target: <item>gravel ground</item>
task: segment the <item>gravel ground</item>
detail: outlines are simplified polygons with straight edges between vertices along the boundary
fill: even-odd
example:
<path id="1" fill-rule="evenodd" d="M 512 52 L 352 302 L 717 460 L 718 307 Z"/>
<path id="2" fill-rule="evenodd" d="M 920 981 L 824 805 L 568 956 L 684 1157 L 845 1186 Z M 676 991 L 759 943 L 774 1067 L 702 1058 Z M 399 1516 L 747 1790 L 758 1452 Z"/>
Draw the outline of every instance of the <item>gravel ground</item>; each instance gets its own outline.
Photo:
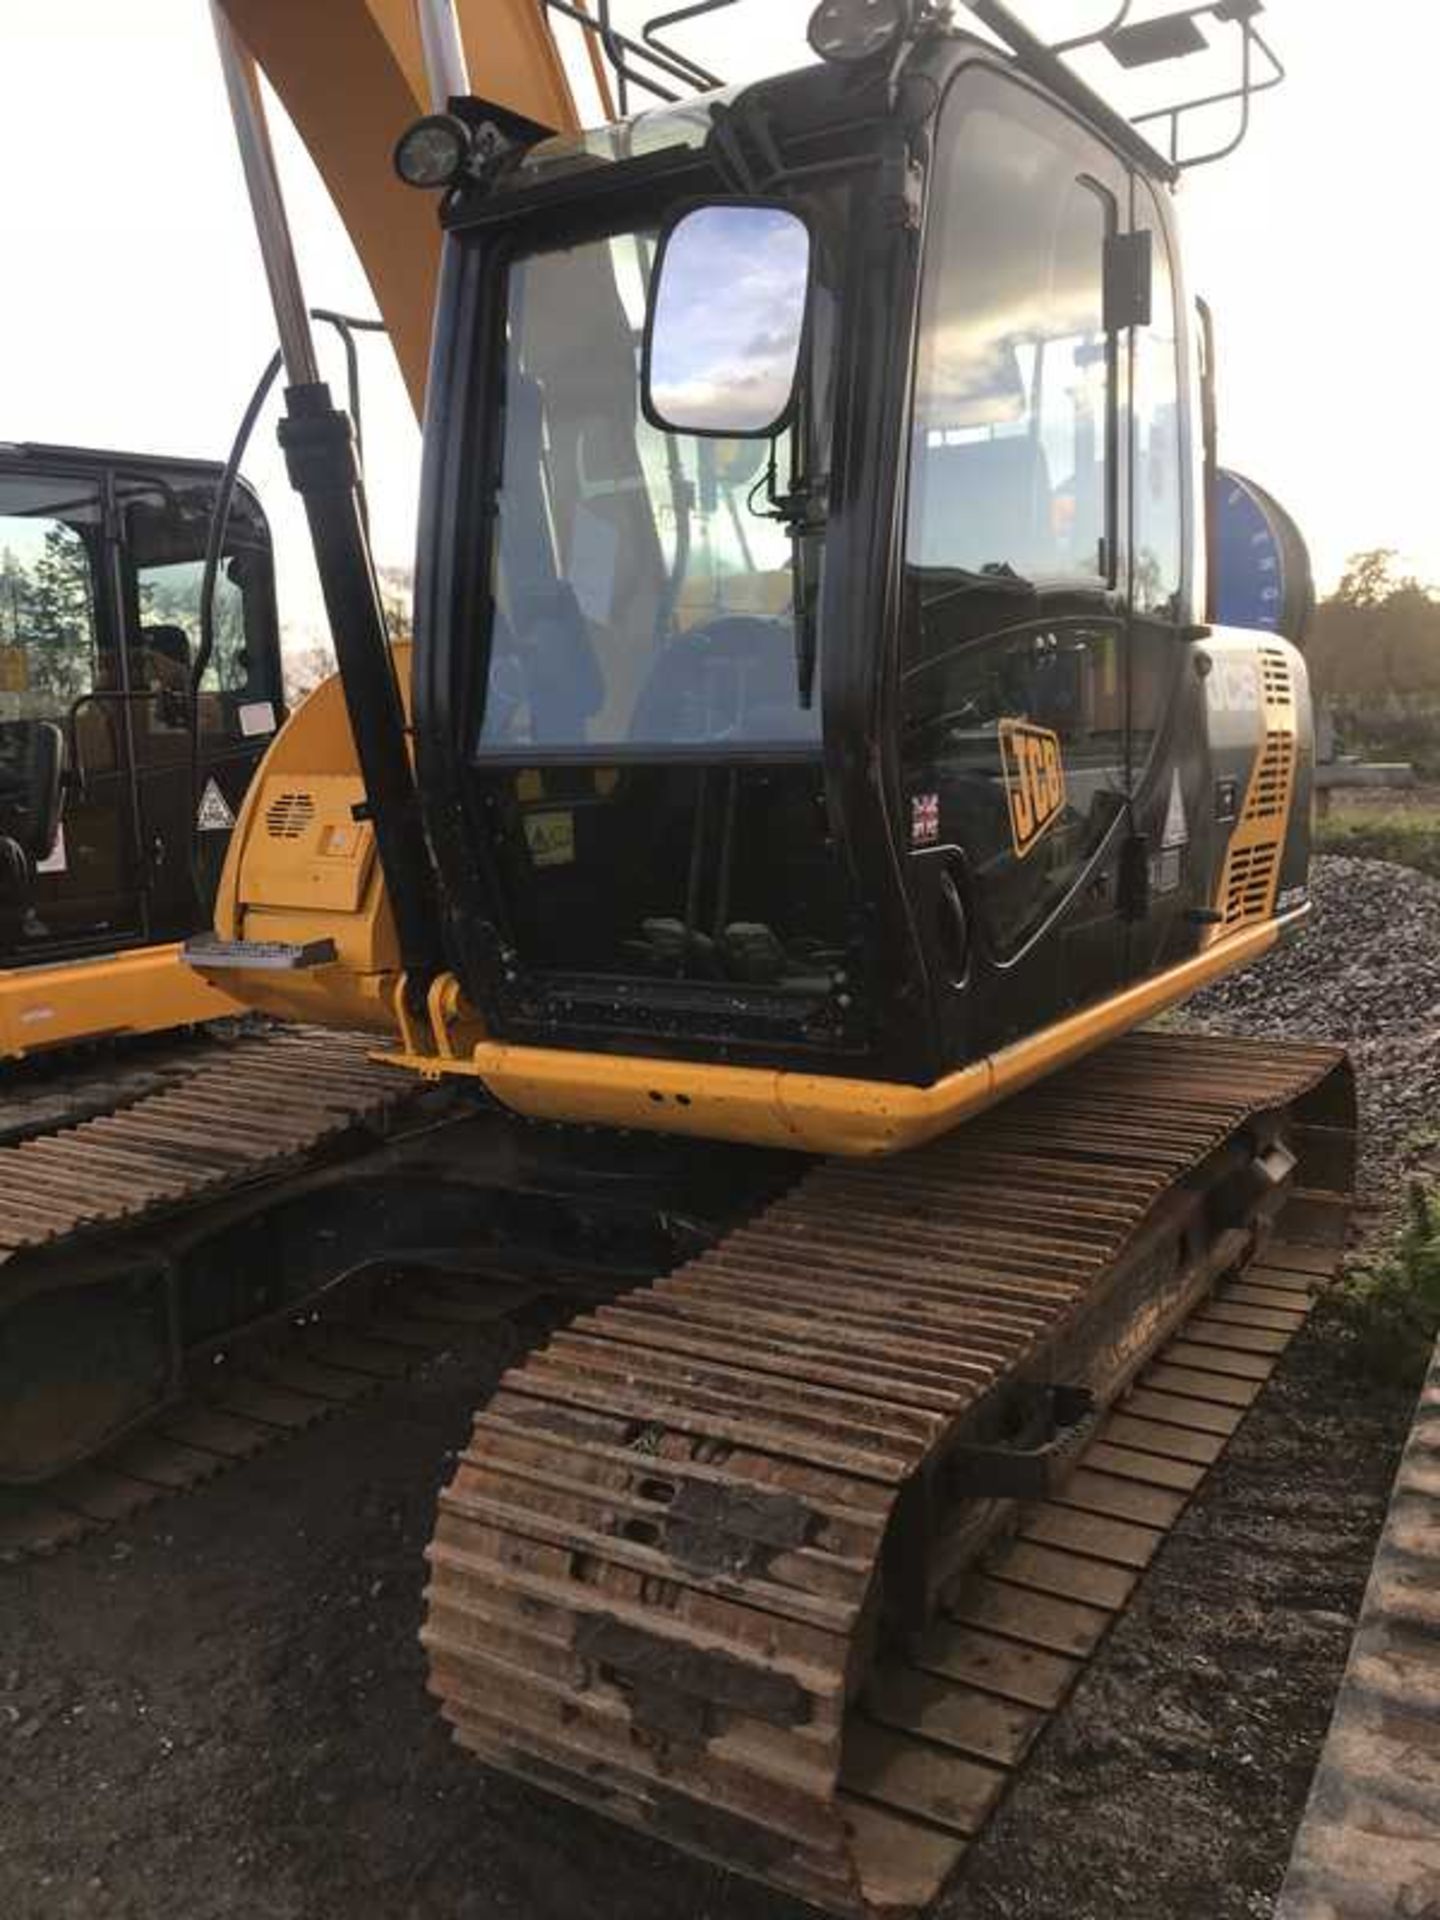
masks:
<path id="1" fill-rule="evenodd" d="M 1189 1002 L 1180 1024 L 1241 1033 L 1324 1039 L 1348 1046 L 1357 1068 L 1361 1116 L 1361 1201 L 1367 1212 L 1388 1215 L 1408 1173 L 1424 1165 L 1440 1125 L 1440 882 L 1412 869 L 1383 861 L 1334 856 L 1318 858 L 1312 866 L 1313 918 L 1300 938 L 1246 971 L 1216 985 Z"/>
<path id="2" fill-rule="evenodd" d="M 800 1920 L 802 1909 L 483 1771 L 450 1747 L 427 1699 L 417 1641 L 422 1552 L 440 1471 L 494 1377 L 494 1356 L 458 1354 L 137 1524 L 49 1560 L 0 1571 L 0 1912 L 9 1920 L 756 1920 Z M 1275 1380 L 1157 1559 L 1136 1598 L 941 1905 L 940 1920 L 1266 1920 L 1281 1876 L 1340 1672 L 1409 1410 L 1408 1394 L 1358 1389 L 1321 1313 L 1289 1350 Z M 1416 1159 L 1440 1089 L 1433 1042 L 1440 1009 L 1440 886 L 1383 863 L 1325 860 L 1316 869 L 1317 924 L 1301 943 L 1197 1002 L 1192 1017 L 1249 1031 L 1320 1034 L 1354 1043 L 1367 1088 L 1367 1194 L 1378 1215 Z"/>

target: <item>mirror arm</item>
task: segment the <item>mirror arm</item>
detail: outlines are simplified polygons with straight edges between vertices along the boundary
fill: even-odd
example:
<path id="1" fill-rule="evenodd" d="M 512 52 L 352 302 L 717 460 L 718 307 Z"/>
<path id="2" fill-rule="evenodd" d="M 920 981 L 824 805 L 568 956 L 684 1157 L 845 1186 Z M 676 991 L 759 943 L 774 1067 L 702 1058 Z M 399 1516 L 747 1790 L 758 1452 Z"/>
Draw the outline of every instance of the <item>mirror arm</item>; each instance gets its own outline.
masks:
<path id="1" fill-rule="evenodd" d="M 790 490 L 782 496 L 770 491 L 776 517 L 786 524 L 793 544 L 792 604 L 795 639 L 798 699 L 802 709 L 809 711 L 813 704 L 814 681 L 818 655 L 819 539 L 825 531 L 824 487 L 809 476 L 792 472 Z"/>
<path id="2" fill-rule="evenodd" d="M 809 712 L 813 705 L 815 672 L 818 656 L 819 547 L 814 537 L 821 531 L 820 523 L 809 522 L 795 526 L 794 615 L 798 699 L 802 709 Z"/>

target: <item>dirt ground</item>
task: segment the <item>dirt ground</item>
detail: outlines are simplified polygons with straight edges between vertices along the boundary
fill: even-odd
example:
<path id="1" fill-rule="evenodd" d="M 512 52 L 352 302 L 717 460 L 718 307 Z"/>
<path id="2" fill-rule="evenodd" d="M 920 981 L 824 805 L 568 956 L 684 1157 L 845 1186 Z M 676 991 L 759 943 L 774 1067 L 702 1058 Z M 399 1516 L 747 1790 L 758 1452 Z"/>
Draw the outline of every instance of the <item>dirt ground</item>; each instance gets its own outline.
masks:
<path id="1" fill-rule="evenodd" d="M 422 1556 L 439 1469 L 488 1383 L 485 1362 L 457 1355 L 128 1527 L 45 1561 L 0 1570 L 0 1912 L 14 1920 L 120 1915 L 135 1920 L 697 1920 L 796 1920 L 803 1909 L 483 1771 L 451 1747 L 424 1693 L 417 1629 Z M 1364 1391 L 1342 1373 L 1322 1326 L 1304 1335 L 1151 1571 L 1141 1593 L 939 1909 L 945 1920 L 1215 1920 L 1268 1914 L 1308 1785 L 1409 1410 L 1406 1394 Z"/>
<path id="2" fill-rule="evenodd" d="M 52 1559 L 0 1569 L 0 1920 L 685 1920 L 799 1920 L 804 1909 L 483 1771 L 451 1746 L 425 1692 L 416 1628 L 436 1486 L 501 1364 L 497 1346 L 454 1355 L 189 1495 Z M 940 1905 L 937 1920 L 1266 1920 L 1278 1889 L 1332 1705 L 1413 1396 L 1368 1385 L 1346 1367 L 1344 1340 L 1322 1306 L 1146 1575 L 1137 1596 Z M 1317 925 L 1307 941 L 1191 1004 L 1190 1017 L 1225 1026 L 1326 1035 L 1354 1046 L 1363 1090 L 1362 1224 L 1371 1236 L 1389 1227 L 1412 1171 L 1436 1178 L 1435 1115 L 1440 1109 L 1440 883 L 1371 860 L 1316 862 Z"/>

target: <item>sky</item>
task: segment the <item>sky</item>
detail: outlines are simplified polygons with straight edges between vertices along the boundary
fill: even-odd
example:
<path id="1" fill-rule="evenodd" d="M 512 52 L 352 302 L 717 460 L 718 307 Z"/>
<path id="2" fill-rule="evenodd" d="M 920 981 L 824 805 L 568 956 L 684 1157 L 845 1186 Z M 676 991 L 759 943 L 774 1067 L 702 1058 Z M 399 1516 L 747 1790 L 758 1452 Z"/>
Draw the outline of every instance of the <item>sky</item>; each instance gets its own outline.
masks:
<path id="1" fill-rule="evenodd" d="M 785 413 L 795 382 L 805 313 L 810 241 L 805 224 L 794 214 L 778 207 L 722 206 L 697 208 L 670 234 L 658 286 L 650 351 L 650 378 L 656 410 L 674 427 L 716 432 L 765 432 Z"/>
<path id="2" fill-rule="evenodd" d="M 1440 358 L 1434 317 L 1440 289 L 1435 209 L 1440 7 L 1413 0 L 1268 0 L 1266 29 L 1290 70 L 1287 84 L 1256 102 L 1252 135 L 1235 157 L 1187 175 L 1178 197 L 1190 283 L 1215 309 L 1219 346 L 1222 459 L 1260 481 L 1289 506 L 1308 538 L 1322 587 L 1334 584 L 1349 552 L 1387 545 L 1426 579 L 1440 583 Z M 0 0 L 0 439 L 60 441 L 223 458 L 249 390 L 273 347 L 273 328 L 203 0 Z M 367 474 L 378 563 L 406 567 L 413 559 L 418 431 L 386 343 L 364 347 Z M 367 281 L 307 156 L 272 101 L 272 123 L 309 303 L 373 313 Z M 260 424 L 246 466 L 275 528 L 284 627 L 297 646 L 321 630 L 320 603 L 301 518 L 275 446 L 273 414 Z M 801 59 L 808 0 L 743 0 L 732 21 L 722 15 L 690 43 L 735 79 L 780 69 Z M 1031 25 L 1058 35 L 1104 19 L 1113 0 L 1020 0 Z M 1139 0 L 1139 15 L 1162 11 L 1174 0 Z M 644 9 L 618 1 L 621 25 Z"/>

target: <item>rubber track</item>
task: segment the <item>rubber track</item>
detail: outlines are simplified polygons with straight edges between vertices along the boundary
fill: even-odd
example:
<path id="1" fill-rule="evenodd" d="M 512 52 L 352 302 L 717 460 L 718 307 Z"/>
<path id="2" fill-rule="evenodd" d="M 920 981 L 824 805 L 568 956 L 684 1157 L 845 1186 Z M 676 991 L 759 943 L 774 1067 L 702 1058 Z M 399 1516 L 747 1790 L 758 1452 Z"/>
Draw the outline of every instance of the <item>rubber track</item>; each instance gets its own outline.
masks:
<path id="1" fill-rule="evenodd" d="M 1327 1192 L 1293 1197 L 1287 1218 L 1322 1244 L 1270 1247 L 1263 1268 L 1220 1290 L 1167 1345 L 1100 1431 L 1056 1500 L 1030 1509 L 903 1661 L 873 1662 L 882 1542 L 901 1493 L 969 1409 L 1064 1329 L 1168 1191 L 1257 1112 L 1288 1105 L 1346 1068 L 1335 1050 L 1140 1033 L 934 1144 L 888 1163 L 825 1162 L 761 1216 L 670 1276 L 584 1317 L 505 1375 L 440 1501 L 423 1637 L 434 1691 L 460 1742 L 492 1764 L 838 1912 L 907 1912 L 933 1897 L 994 1804 L 1304 1315 L 1312 1280 L 1334 1268 L 1347 1199 Z"/>
<path id="2" fill-rule="evenodd" d="M 0 1150 L 0 1287 L 5 1263 L 37 1248 L 51 1248 L 77 1235 L 93 1236 L 207 1201 L 214 1196 L 302 1164 L 332 1140 L 361 1123 L 375 1128 L 415 1094 L 413 1079 L 371 1059 L 376 1043 L 372 1036 L 290 1027 L 201 1048 L 177 1048 L 157 1064 L 165 1083 L 126 1106 Z"/>
<path id="3" fill-rule="evenodd" d="M 509 1318 L 539 1290 L 521 1278 L 425 1276 L 388 1289 L 380 1309 L 362 1317 L 316 1318 L 239 1346 L 201 1391 L 162 1411 L 139 1434 L 120 1441 L 92 1461 L 63 1473 L 33 1491 L 0 1488 L 0 1562 L 47 1554 L 132 1517 L 164 1497 L 192 1489 L 417 1369 L 443 1352 L 479 1341 L 492 1351 Z"/>
<path id="4" fill-rule="evenodd" d="M 195 1212 L 230 1192 L 304 1168 L 357 1126 L 380 1134 L 415 1096 L 414 1079 L 373 1060 L 374 1036 L 295 1027 L 184 1044 L 143 1054 L 131 1095 L 124 1072 L 100 1077 L 96 1085 L 119 1087 L 124 1103 L 0 1148 L 0 1306 L 7 1265 L 38 1252 L 48 1258 L 103 1245 L 114 1231 Z M 480 1294 L 442 1285 L 416 1295 L 426 1308 L 409 1316 L 397 1340 L 341 1323 L 319 1324 L 280 1341 L 252 1342 L 215 1385 L 162 1412 L 149 1428 L 33 1492 L 0 1488 L 0 1560 L 50 1550 L 128 1516 L 165 1493 L 195 1484 L 397 1374 L 454 1338 L 457 1327 L 478 1313 L 493 1319 Z"/>

